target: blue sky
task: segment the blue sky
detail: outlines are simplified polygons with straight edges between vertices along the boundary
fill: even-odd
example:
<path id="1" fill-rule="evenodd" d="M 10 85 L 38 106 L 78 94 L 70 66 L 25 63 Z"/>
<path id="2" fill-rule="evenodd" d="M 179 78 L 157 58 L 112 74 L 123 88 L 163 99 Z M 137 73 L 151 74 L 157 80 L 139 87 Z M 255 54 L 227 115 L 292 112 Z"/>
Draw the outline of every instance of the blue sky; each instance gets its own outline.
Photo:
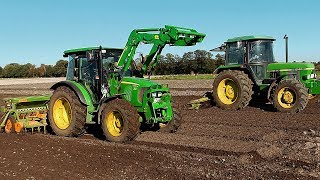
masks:
<path id="1" fill-rule="evenodd" d="M 193 1 L 189 0 L 140 0 L 135 1 L 129 0 L 114 1 L 102 0 L 10 0 L 2 0 L 0 7 L 0 67 L 12 62 L 23 63 L 30 62 L 37 65 L 42 63 L 49 64 L 54 64 L 57 60 L 62 58 L 63 51 L 67 49 L 90 46 L 124 47 L 128 36 L 132 29 L 139 28 L 162 27 L 166 24 L 193 28 L 208 35 L 203 42 L 193 47 L 166 47 L 164 53 L 171 53 L 181 55 L 185 52 L 201 49 L 207 50 L 219 46 L 228 38 L 245 35 L 269 35 L 276 38 L 275 47 L 275 56 L 278 61 L 284 61 L 284 33 L 289 35 L 289 60 L 305 61 L 320 61 L 320 25 L 319 21 L 320 17 L 320 1 L 312 0 L 301 1 L 295 0 L 230 0 L 226 1 L 202 0 Z"/>

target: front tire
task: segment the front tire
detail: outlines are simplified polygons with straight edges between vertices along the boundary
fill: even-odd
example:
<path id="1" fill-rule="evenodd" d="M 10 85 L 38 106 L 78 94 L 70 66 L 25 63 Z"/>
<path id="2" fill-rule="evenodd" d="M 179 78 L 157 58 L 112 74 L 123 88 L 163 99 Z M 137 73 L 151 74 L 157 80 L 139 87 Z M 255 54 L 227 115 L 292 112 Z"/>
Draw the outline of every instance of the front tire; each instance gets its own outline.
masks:
<path id="1" fill-rule="evenodd" d="M 304 86 L 302 83 L 295 79 L 285 79 L 281 81 L 280 81 L 273 93 L 273 104 L 276 109 L 281 112 L 293 113 L 297 113 L 303 110 L 306 106 L 308 102 L 308 90 Z"/>
<path id="2" fill-rule="evenodd" d="M 223 108 L 221 109 L 237 110 L 241 109 L 247 106 L 249 103 L 252 97 L 253 92 L 252 89 L 252 82 L 248 75 L 243 72 L 244 71 L 232 70 L 225 70 L 218 74 L 218 75 L 215 79 L 213 85 L 213 96 L 214 100 L 218 107 Z"/>
<path id="3" fill-rule="evenodd" d="M 54 92 L 50 99 L 49 108 L 49 122 L 52 129 L 55 134 L 59 136 L 74 137 L 81 136 L 84 132 L 84 128 L 86 116 L 86 107 L 80 101 L 78 97 L 73 90 L 67 87 L 63 86 L 57 88 Z"/>
<path id="4" fill-rule="evenodd" d="M 140 128 L 139 115 L 137 111 L 130 103 L 125 100 L 121 99 L 116 99 L 107 103 L 102 106 L 101 127 L 106 138 L 106 140 L 113 142 L 125 142 L 133 140 L 140 132 Z"/>

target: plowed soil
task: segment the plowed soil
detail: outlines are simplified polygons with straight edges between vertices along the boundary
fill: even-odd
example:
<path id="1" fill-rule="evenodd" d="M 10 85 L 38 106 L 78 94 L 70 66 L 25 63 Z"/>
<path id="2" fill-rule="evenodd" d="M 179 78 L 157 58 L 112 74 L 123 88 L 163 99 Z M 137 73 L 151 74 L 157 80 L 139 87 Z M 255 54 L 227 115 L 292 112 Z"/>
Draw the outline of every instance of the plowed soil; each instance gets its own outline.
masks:
<path id="1" fill-rule="evenodd" d="M 0 133 L 0 179 L 291 179 L 320 179 L 320 104 L 317 99 L 310 101 L 306 109 L 298 114 L 275 113 L 271 105 L 256 104 L 239 111 L 225 111 L 208 104 L 197 110 L 189 110 L 186 105 L 188 101 L 199 98 L 202 93 L 210 89 L 210 80 L 204 83 L 200 80 L 192 81 L 165 81 L 171 86 L 174 102 L 180 105 L 183 116 L 183 123 L 176 133 L 142 132 L 134 141 L 124 144 L 106 142 L 88 133 L 79 138 L 68 138 L 39 133 L 10 134 Z M 51 93 L 48 89 L 52 82 L 41 84 L 0 86 L 0 98 L 7 97 L 36 94 Z"/>

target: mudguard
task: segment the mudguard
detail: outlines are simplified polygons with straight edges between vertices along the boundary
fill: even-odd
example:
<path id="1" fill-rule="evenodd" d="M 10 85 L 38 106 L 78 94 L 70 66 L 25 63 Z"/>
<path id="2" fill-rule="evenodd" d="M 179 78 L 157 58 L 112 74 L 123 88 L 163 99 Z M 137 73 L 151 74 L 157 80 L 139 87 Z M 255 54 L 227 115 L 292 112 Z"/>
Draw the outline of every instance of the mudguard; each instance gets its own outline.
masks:
<path id="1" fill-rule="evenodd" d="M 86 123 L 89 124 L 93 124 L 96 122 L 93 122 L 93 114 L 96 110 L 96 108 L 94 105 L 90 95 L 86 88 L 81 85 L 81 84 L 74 81 L 70 81 L 66 80 L 68 81 L 62 81 L 55 84 L 49 89 L 54 90 L 61 86 L 65 86 L 68 87 L 74 91 L 79 98 L 81 102 L 82 103 L 87 106 L 87 110 Z"/>
<path id="2" fill-rule="evenodd" d="M 84 94 L 83 91 L 81 91 L 79 86 L 74 83 L 76 82 L 68 81 L 61 81 L 55 84 L 49 89 L 54 90 L 55 90 L 59 87 L 62 86 L 66 86 L 73 90 L 76 93 L 80 100 L 83 104 L 88 105 L 88 104 L 84 96 L 85 92 Z"/>

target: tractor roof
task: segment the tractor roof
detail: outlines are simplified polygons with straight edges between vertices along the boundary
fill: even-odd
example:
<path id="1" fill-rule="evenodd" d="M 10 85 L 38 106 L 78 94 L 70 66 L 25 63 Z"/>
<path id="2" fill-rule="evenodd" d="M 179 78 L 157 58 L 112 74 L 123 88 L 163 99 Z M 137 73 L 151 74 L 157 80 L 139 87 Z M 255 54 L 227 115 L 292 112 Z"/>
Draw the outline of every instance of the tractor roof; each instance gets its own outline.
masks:
<path id="1" fill-rule="evenodd" d="M 98 50 L 101 48 L 99 47 L 88 47 L 84 48 L 80 48 L 72 49 L 64 51 L 64 57 L 66 57 L 71 54 L 79 53 L 93 50 Z M 124 50 L 119 48 L 114 48 L 102 47 L 102 49 L 107 50 Z"/>
<path id="2" fill-rule="evenodd" d="M 227 40 L 227 43 L 242 41 L 246 41 L 257 40 L 274 40 L 272 41 L 276 40 L 272 37 L 270 36 L 257 36 L 251 35 L 253 36 L 244 36 L 232 38 Z"/>

